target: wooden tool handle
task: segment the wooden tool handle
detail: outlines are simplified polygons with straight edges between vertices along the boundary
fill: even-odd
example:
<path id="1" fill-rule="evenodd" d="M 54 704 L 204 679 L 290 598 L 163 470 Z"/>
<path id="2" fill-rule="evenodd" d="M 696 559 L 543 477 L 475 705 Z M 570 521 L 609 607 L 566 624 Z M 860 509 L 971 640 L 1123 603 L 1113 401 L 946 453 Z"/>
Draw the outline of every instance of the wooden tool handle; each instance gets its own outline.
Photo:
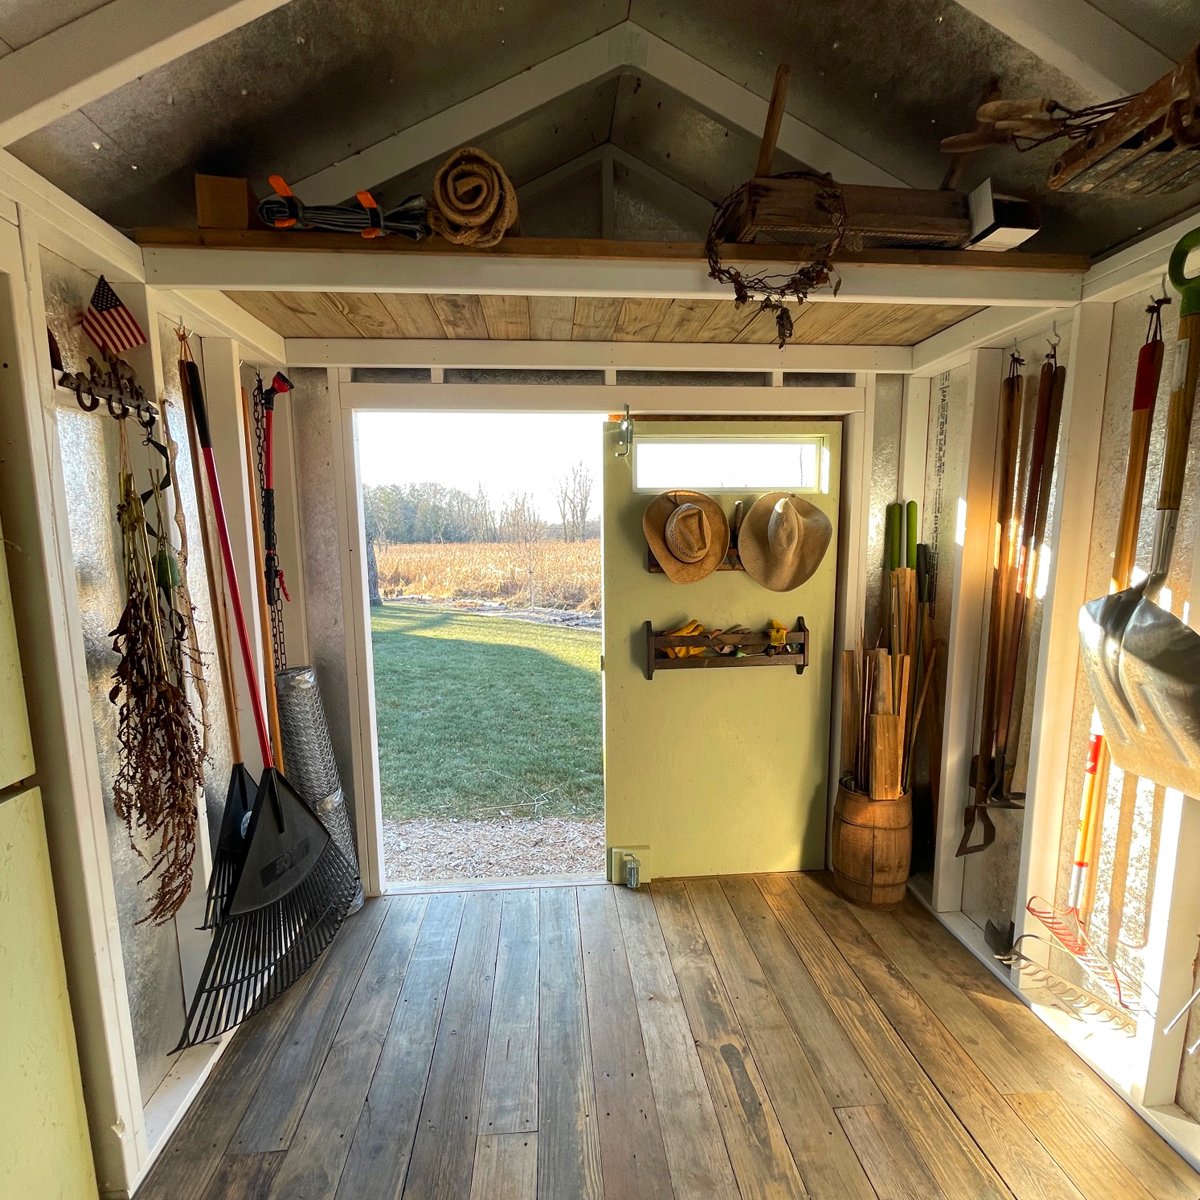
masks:
<path id="1" fill-rule="evenodd" d="M 788 87 L 790 80 L 790 65 L 780 64 L 777 69 L 755 171 L 755 177 L 769 176 L 783 117 L 786 107 Z"/>
<path id="2" fill-rule="evenodd" d="M 1190 443 L 1192 421 L 1200 369 L 1200 312 L 1181 317 L 1173 380 L 1167 420 L 1163 470 L 1157 506 L 1158 510 L 1178 510 L 1180 506 Z"/>
<path id="3" fill-rule="evenodd" d="M 1131 420 L 1129 459 L 1125 481 L 1125 487 L 1118 526 L 1111 578 L 1112 590 L 1119 591 L 1129 586 L 1131 572 L 1136 560 L 1137 540 L 1141 511 L 1141 497 L 1144 486 L 1153 419 L 1153 409 L 1134 409 Z"/>
<path id="4" fill-rule="evenodd" d="M 1054 102 L 1048 98 L 1031 98 L 1018 100 L 997 100 L 984 103 L 977 110 L 976 117 L 981 123 L 991 125 L 1004 120 L 1019 120 L 1041 117 L 1053 110 Z"/>

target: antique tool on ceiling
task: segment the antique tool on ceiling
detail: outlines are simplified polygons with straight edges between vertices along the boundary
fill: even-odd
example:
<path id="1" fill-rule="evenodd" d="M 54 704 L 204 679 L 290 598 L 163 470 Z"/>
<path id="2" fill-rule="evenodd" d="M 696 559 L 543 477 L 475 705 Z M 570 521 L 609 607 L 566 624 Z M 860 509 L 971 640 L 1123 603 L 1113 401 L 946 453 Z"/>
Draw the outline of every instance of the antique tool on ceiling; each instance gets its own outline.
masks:
<path id="1" fill-rule="evenodd" d="M 1109 765 L 1104 735 L 1093 712 L 1066 907 L 1059 907 L 1033 896 L 1026 905 L 1027 911 L 1042 923 L 1062 947 L 1087 969 L 1099 972 L 1104 979 L 1116 977 L 1111 961 L 1100 955 L 1102 962 L 1096 963 L 1097 950 L 1087 938 L 1092 886 L 1091 872 L 1102 824 Z M 1138 354 L 1124 491 L 1116 534 L 1110 592 L 1128 588 L 1134 564 L 1153 419 L 1163 357 L 1161 308 L 1171 302 L 1165 295 L 1148 305 L 1149 322 L 1146 339 Z M 1119 887 L 1114 879 L 1112 900 Z M 1118 890 L 1124 893 L 1123 879 Z"/>
<path id="2" fill-rule="evenodd" d="M 977 109 L 975 129 L 942 140 L 942 152 L 957 156 L 998 145 L 1010 145 L 1023 152 L 1063 138 L 1072 143 L 1053 164 L 1047 182 L 1050 189 L 1123 195 L 1177 192 L 1200 178 L 1200 48 L 1197 44 L 1175 68 L 1137 95 L 1076 109 L 1049 98 L 986 101 Z"/>
<path id="3" fill-rule="evenodd" d="M 215 866 L 209 889 L 215 916 L 215 931 L 177 1050 L 219 1035 L 277 998 L 317 960 L 339 929 L 355 896 L 357 877 L 313 811 L 276 768 L 223 507 L 200 374 L 194 361 L 182 364 L 191 398 L 196 435 L 204 462 L 208 490 L 264 768 L 251 808 L 243 814 L 228 807 L 223 818 L 219 849 L 233 868 L 221 874 L 224 895 L 212 895 L 219 876 Z"/>
<path id="4" fill-rule="evenodd" d="M 1113 760 L 1121 769 L 1191 795 L 1200 794 L 1200 636 L 1156 603 L 1169 571 L 1184 483 L 1200 365 L 1200 278 L 1186 275 L 1188 253 L 1200 247 L 1199 228 L 1182 237 L 1171 254 L 1169 276 L 1181 296 L 1179 334 L 1167 422 L 1167 437 L 1158 500 L 1153 553 L 1149 573 L 1140 584 L 1087 603 L 1080 612 L 1081 657 Z"/>

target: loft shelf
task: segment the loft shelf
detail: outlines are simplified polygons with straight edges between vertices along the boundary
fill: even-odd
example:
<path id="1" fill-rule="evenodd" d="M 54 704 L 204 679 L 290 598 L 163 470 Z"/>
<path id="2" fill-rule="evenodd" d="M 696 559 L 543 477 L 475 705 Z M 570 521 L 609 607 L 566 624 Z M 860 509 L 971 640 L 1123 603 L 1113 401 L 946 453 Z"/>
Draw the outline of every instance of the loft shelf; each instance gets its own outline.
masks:
<path id="1" fill-rule="evenodd" d="M 799 646 L 799 650 L 768 654 L 762 652 L 769 644 L 769 636 L 764 632 L 730 635 L 680 635 L 654 631 L 651 621 L 645 622 L 646 655 L 645 672 L 647 680 L 652 680 L 656 671 L 791 666 L 801 675 L 808 664 L 808 629 L 803 617 L 798 617 L 795 626 L 788 632 L 787 647 Z M 716 654 L 684 658 L 672 658 L 663 653 L 667 647 L 698 647 L 709 649 L 722 646 L 736 646 L 756 651 L 740 657 Z"/>

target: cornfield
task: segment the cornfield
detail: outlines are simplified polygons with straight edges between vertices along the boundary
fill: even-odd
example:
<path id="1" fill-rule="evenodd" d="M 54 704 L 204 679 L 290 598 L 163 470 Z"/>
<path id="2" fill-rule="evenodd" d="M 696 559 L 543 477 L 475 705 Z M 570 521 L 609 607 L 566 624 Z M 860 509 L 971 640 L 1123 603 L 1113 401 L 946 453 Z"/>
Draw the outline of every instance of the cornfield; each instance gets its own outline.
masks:
<path id="1" fill-rule="evenodd" d="M 579 542 L 539 541 L 528 548 L 519 543 L 434 543 L 382 544 L 376 546 L 379 587 L 383 600 L 415 595 L 444 600 L 482 600 L 569 610 L 595 610 L 600 608 L 600 546 L 598 538 Z"/>

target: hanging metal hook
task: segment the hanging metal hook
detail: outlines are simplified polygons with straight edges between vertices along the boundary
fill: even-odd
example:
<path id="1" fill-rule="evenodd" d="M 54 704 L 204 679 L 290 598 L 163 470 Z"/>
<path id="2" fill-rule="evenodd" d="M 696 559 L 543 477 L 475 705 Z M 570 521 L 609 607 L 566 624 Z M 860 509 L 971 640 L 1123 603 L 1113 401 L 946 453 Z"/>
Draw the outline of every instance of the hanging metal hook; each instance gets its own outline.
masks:
<path id="1" fill-rule="evenodd" d="M 1057 321 L 1052 321 L 1052 336 L 1046 340 L 1052 351 L 1056 349 L 1061 343 L 1061 338 L 1057 331 Z"/>
<path id="2" fill-rule="evenodd" d="M 624 407 L 624 414 L 619 423 L 618 432 L 618 447 L 615 453 L 617 458 L 623 459 L 628 457 L 632 446 L 633 434 L 633 423 L 627 403 Z"/>

